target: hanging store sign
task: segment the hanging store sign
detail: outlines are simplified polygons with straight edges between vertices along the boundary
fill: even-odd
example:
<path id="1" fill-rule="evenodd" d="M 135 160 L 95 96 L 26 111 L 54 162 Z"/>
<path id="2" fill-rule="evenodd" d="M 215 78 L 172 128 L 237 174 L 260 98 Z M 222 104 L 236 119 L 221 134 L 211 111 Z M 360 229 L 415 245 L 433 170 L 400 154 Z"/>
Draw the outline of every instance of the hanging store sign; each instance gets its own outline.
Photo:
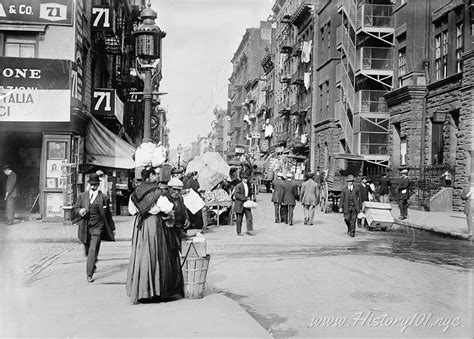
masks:
<path id="1" fill-rule="evenodd" d="M 108 6 L 94 6 L 92 9 L 92 31 L 109 32 L 115 32 L 115 12 Z"/>
<path id="2" fill-rule="evenodd" d="M 21 23 L 32 23 L 58 25 L 72 25 L 72 0 L 5 0 L 0 2 L 0 23 L 10 22 Z"/>
<path id="3" fill-rule="evenodd" d="M 65 60 L 0 57 L 0 122 L 70 122 L 71 92 L 70 88 L 71 78 L 71 61 Z"/>
<path id="4" fill-rule="evenodd" d="M 92 104 L 92 111 L 93 115 L 100 116 L 115 116 L 121 124 L 123 124 L 123 120 L 124 104 L 117 95 L 115 89 L 95 89 L 93 93 Z"/>
<path id="5" fill-rule="evenodd" d="M 235 149 L 235 153 L 238 154 L 243 154 L 245 151 L 245 149 L 240 147 L 236 147 Z"/>

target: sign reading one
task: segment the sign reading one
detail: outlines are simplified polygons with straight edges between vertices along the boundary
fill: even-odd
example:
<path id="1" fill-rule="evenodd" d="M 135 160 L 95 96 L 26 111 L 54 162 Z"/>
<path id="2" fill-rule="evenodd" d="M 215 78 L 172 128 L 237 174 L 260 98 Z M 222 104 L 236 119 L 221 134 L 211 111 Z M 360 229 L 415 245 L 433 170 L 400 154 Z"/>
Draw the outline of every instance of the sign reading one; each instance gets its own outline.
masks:
<path id="1" fill-rule="evenodd" d="M 115 89 L 95 89 L 93 93 L 92 104 L 92 112 L 94 115 L 105 116 L 113 116 L 115 115 L 120 123 L 123 124 L 123 118 L 124 104 L 116 94 Z"/>
<path id="2" fill-rule="evenodd" d="M 65 122 L 70 121 L 70 114 L 71 94 L 70 89 L 71 61 L 64 60 L 0 57 L 0 122 Z"/>
<path id="3" fill-rule="evenodd" d="M 0 3 L 0 23 L 7 22 L 45 23 L 57 25 L 72 25 L 72 0 L 2 0 Z"/>

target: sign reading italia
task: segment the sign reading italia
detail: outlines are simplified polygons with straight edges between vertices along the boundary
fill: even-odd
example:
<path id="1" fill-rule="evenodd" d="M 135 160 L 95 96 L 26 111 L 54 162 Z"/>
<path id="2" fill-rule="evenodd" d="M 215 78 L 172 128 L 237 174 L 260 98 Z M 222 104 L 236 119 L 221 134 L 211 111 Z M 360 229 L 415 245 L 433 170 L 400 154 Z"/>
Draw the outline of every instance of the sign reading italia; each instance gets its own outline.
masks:
<path id="1" fill-rule="evenodd" d="M 0 57 L 0 122 L 70 122 L 71 89 L 70 91 L 71 61 L 65 60 L 22 58 Z"/>
<path id="2" fill-rule="evenodd" d="M 57 25 L 72 25 L 72 0 L 2 0 L 0 3 L 0 23 L 7 22 L 12 22 L 19 23 L 23 22 L 28 23 L 47 23 Z"/>

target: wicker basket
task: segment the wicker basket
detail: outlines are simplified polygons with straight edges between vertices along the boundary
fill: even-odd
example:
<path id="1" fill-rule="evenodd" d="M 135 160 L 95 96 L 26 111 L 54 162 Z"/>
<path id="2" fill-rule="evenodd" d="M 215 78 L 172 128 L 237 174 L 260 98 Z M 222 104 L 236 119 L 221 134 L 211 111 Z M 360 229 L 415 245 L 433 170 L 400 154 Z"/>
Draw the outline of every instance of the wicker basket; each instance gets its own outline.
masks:
<path id="1" fill-rule="evenodd" d="M 187 257 L 183 265 L 182 269 L 184 281 L 184 286 L 185 298 L 195 299 L 202 298 L 203 296 L 205 285 L 210 259 L 210 254 L 205 257 Z"/>

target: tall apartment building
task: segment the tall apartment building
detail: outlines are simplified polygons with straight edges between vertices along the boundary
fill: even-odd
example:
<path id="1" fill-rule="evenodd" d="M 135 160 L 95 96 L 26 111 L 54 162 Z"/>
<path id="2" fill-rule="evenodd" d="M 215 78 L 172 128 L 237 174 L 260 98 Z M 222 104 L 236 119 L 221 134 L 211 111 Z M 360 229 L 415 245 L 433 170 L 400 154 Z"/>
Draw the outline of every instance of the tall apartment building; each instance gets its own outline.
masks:
<path id="1" fill-rule="evenodd" d="M 212 131 L 211 133 L 212 137 L 213 151 L 218 152 L 225 161 L 227 157 L 227 151 L 229 136 L 228 134 L 229 130 L 229 119 L 227 115 L 227 110 L 216 107 L 213 112 L 215 117 L 214 121 L 212 123 Z"/>
<path id="2" fill-rule="evenodd" d="M 274 111 L 273 115 L 274 135 L 272 142 L 275 151 L 279 154 L 287 154 L 291 158 L 292 168 L 299 176 L 311 166 L 310 138 L 313 133 L 311 120 L 313 107 L 314 76 L 313 69 L 313 62 L 315 57 L 314 30 L 314 11 L 320 1 L 281 0 L 275 2 L 272 8 L 274 21 L 276 22 L 275 37 L 272 42 L 275 55 L 274 86 L 273 92 Z"/>
<path id="3" fill-rule="evenodd" d="M 469 175 L 474 172 L 473 165 L 473 141 L 474 59 L 473 42 L 474 8 L 473 1 L 419 0 L 421 1 L 397 1 L 393 11 L 395 32 L 394 47 L 397 57 L 393 67 L 395 74 L 394 89 L 385 95 L 390 116 L 390 136 L 388 144 L 391 168 L 409 167 L 413 176 L 421 180 L 419 191 L 419 198 L 424 206 L 433 208 L 433 193 L 437 192 L 444 183 L 441 176 L 448 169 L 454 178 L 453 185 L 454 190 L 445 189 L 436 196 L 442 196 L 444 205 L 459 209 L 462 205 L 459 192 L 469 181 Z"/>
<path id="4" fill-rule="evenodd" d="M 71 205 L 77 193 L 85 188 L 86 179 L 84 175 L 96 167 L 121 169 L 130 167 L 132 146 L 140 135 L 134 132 L 143 128 L 140 112 L 140 103 L 128 103 L 128 94 L 132 88 L 139 89 L 143 87 L 139 80 L 130 76 L 130 69 L 133 65 L 134 43 L 131 32 L 145 1 L 106 1 L 54 0 L 47 2 L 31 0 L 21 1 L 7 1 L 0 4 L 0 165 L 10 164 L 18 175 L 20 195 L 18 210 L 27 212 L 38 207 L 42 218 L 63 218 L 65 208 Z"/>
<path id="5" fill-rule="evenodd" d="M 258 127 L 257 113 L 262 109 L 263 103 L 258 101 L 264 101 L 263 90 L 265 86 L 264 82 L 261 78 L 262 73 L 261 66 L 261 61 L 265 54 L 265 50 L 270 48 L 271 36 L 271 22 L 261 21 L 259 28 L 248 28 L 245 33 L 231 61 L 233 65 L 233 72 L 229 79 L 228 94 L 229 99 L 228 110 L 228 114 L 230 117 L 230 123 L 228 135 L 230 136 L 228 151 L 227 155 L 229 160 L 237 160 L 246 152 L 254 150 L 258 150 L 258 145 L 260 138 Z"/>
<path id="6" fill-rule="evenodd" d="M 337 28 L 336 47 L 340 54 L 340 62 L 337 66 L 336 75 L 336 84 L 340 90 L 340 95 L 336 103 L 336 117 L 342 132 L 338 141 L 338 147 L 346 152 L 362 155 L 366 161 L 365 173 L 371 175 L 385 171 L 389 161 L 389 151 L 387 146 L 389 131 L 389 115 L 383 95 L 393 89 L 394 83 L 394 29 L 393 9 L 394 5 L 391 0 L 376 0 L 372 1 L 354 0 L 341 0 L 334 3 L 341 23 Z M 326 82 L 320 85 L 320 99 L 323 95 L 321 91 L 330 90 L 331 84 Z"/>

